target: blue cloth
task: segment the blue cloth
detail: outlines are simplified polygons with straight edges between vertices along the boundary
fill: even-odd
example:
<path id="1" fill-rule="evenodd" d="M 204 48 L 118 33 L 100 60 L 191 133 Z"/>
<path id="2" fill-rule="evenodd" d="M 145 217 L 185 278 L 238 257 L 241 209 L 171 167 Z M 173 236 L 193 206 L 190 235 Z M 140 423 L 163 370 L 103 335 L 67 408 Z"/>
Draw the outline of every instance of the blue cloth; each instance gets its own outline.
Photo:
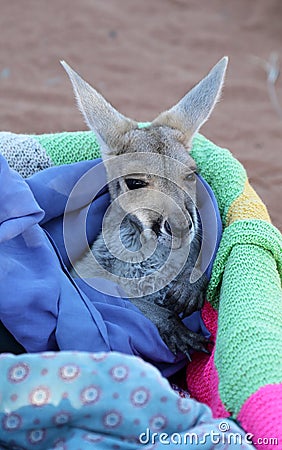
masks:
<path id="1" fill-rule="evenodd" d="M 234 421 L 227 419 L 214 419 L 209 408 L 205 405 L 190 398 L 183 392 L 181 397 L 170 388 L 169 384 L 152 365 L 146 363 L 139 358 L 114 352 L 103 353 L 67 352 L 15 355 L 2 355 L 0 361 L 0 449 L 33 449 L 44 450 L 48 449 L 89 450 L 123 449 L 132 450 L 141 449 L 148 450 L 167 449 L 176 450 L 181 448 L 215 450 L 251 450 L 250 437 L 245 434 Z"/>
<path id="2" fill-rule="evenodd" d="M 186 361 L 183 355 L 174 356 L 162 341 L 155 326 L 133 305 L 125 298 L 119 287 L 104 280 L 100 280 L 101 284 L 106 283 L 109 294 L 105 294 L 86 285 L 82 280 L 75 283 L 68 273 L 69 260 L 66 252 L 65 243 L 63 215 L 70 195 L 79 179 L 95 167 L 102 164 L 100 160 L 88 161 L 46 169 L 25 180 L 9 167 L 5 159 L 0 156 L 0 300 L 0 319 L 5 327 L 27 352 L 40 352 L 52 350 L 108 351 L 113 350 L 123 353 L 137 355 L 161 369 L 166 376 L 171 375 Z M 99 168 L 98 179 L 93 178 L 93 184 L 86 183 L 78 194 L 68 213 L 72 226 L 72 256 L 78 256 L 83 250 L 80 239 L 76 237 L 75 224 L 87 215 L 86 227 L 88 240 L 92 242 L 100 231 L 103 216 L 109 204 L 109 196 L 105 184 L 105 174 L 103 168 Z M 198 312 L 188 319 L 188 328 L 209 335 Z M 214 250 L 215 254 L 220 233 L 218 233 Z M 97 192 L 96 198 L 91 202 L 95 188 Z M 13 351 L 7 347 L 6 351 Z"/>

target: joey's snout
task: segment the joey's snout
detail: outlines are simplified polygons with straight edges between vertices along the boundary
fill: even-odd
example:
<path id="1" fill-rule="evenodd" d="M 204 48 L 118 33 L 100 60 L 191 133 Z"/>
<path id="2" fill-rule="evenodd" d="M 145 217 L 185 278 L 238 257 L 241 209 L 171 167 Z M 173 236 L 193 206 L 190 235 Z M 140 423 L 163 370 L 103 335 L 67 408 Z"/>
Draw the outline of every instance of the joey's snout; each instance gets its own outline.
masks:
<path id="1" fill-rule="evenodd" d="M 156 239 L 162 245 L 176 249 L 182 246 L 185 242 L 189 243 L 193 239 L 194 233 L 194 224 L 189 214 L 183 215 L 182 213 L 180 218 L 161 214 L 151 210 L 144 209 L 133 212 L 135 213 L 130 215 L 129 220 L 134 228 L 138 230 L 145 240 Z"/>
<path id="2" fill-rule="evenodd" d="M 194 226 L 192 220 L 186 216 L 186 221 L 181 220 L 180 223 L 174 218 L 170 217 L 166 218 L 162 217 L 161 223 L 157 229 L 157 234 L 159 242 L 165 245 L 170 245 L 172 249 L 177 249 L 184 246 L 192 241 L 194 234 Z"/>

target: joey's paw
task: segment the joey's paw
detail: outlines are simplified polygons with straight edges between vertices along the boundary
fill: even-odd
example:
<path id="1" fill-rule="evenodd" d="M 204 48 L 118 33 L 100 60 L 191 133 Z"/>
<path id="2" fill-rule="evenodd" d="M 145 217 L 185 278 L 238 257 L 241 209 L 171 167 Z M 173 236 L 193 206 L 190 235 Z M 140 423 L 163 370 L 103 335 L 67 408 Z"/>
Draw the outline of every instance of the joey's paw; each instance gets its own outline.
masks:
<path id="1" fill-rule="evenodd" d="M 204 303 L 207 284 L 207 280 L 205 276 L 203 276 L 196 282 L 192 284 L 187 281 L 176 281 L 169 290 L 166 295 L 162 302 L 162 306 L 178 314 L 183 313 L 183 317 L 189 316 L 193 312 L 202 308 Z"/>
<path id="2" fill-rule="evenodd" d="M 190 354 L 191 350 L 202 352 L 209 354 L 210 353 L 207 347 L 210 343 L 209 339 L 188 329 L 176 315 L 172 315 L 165 325 L 159 328 L 159 332 L 162 338 L 172 353 L 176 355 L 179 351 L 185 354 L 190 361 L 191 359 Z"/>
<path id="3" fill-rule="evenodd" d="M 191 290 L 189 294 L 189 300 L 186 305 L 186 306 L 183 310 L 183 315 L 182 317 L 184 318 L 190 315 L 194 312 L 200 310 L 204 305 L 206 293 L 205 289 L 201 290 L 195 289 L 196 290 Z"/>

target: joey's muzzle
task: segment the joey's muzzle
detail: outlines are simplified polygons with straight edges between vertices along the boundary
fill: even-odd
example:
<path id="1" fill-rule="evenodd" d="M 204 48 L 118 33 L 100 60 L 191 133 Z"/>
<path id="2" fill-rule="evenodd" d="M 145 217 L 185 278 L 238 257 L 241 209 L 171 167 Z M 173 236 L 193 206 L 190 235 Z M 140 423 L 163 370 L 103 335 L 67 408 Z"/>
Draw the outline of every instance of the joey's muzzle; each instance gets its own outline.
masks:
<path id="1" fill-rule="evenodd" d="M 138 209 L 128 216 L 130 222 L 132 226 L 137 228 L 140 234 L 142 234 L 144 240 L 147 241 L 151 239 L 157 240 L 159 243 L 171 248 L 172 249 L 176 249 L 182 246 L 190 243 L 194 235 L 194 227 L 191 219 L 182 212 L 179 220 L 175 217 L 168 217 L 153 210 L 147 208 L 142 210 Z"/>
<path id="2" fill-rule="evenodd" d="M 140 231 L 144 230 L 148 228 L 153 230 L 158 237 L 163 236 L 168 240 L 172 238 L 182 239 L 185 235 L 190 235 L 194 228 L 189 211 L 185 207 L 184 202 L 179 200 L 173 196 L 159 190 L 145 188 L 137 191 L 128 191 L 121 195 L 115 200 L 126 215 L 127 213 L 131 219 L 138 227 Z"/>

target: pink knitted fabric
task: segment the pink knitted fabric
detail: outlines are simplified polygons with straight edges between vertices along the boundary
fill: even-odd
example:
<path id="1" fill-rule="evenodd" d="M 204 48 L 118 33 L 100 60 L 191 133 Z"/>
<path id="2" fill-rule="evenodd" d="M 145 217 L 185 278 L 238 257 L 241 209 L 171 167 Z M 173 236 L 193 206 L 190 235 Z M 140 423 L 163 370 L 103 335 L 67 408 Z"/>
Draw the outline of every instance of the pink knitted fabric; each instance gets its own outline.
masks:
<path id="1" fill-rule="evenodd" d="M 215 348 L 214 348 L 210 357 L 207 355 L 200 353 L 195 354 L 191 363 L 187 367 L 187 387 L 192 397 L 206 404 L 211 408 L 214 417 L 218 418 L 221 417 L 227 417 L 230 415 L 226 410 L 220 398 L 218 388 L 218 374 L 214 364 L 214 354 Z M 206 302 L 202 311 L 202 317 L 206 326 L 212 334 L 211 338 L 215 343 L 215 338 L 217 330 L 217 324 L 218 312 L 207 302 Z M 200 378 L 201 383 L 198 382 Z"/>
<path id="2" fill-rule="evenodd" d="M 282 383 L 280 384 L 271 384 L 263 386 L 250 397 L 247 400 L 243 405 L 238 415 L 237 419 L 243 428 L 254 435 L 252 439 L 255 446 L 258 450 L 278 450 L 282 449 Z"/>
<path id="3" fill-rule="evenodd" d="M 236 418 L 242 427 L 250 434 L 248 439 L 252 440 L 257 450 L 282 450 L 282 383 L 279 384 L 269 384 L 262 387 L 247 399 Z M 200 353 L 195 354 L 192 361 L 187 367 L 187 387 L 192 397 L 208 405 L 216 418 L 231 416 L 226 410 L 219 396 L 219 383 L 218 374 L 214 362 L 214 347 L 211 357 Z M 202 311 L 202 316 L 205 324 L 212 334 L 212 340 L 215 341 L 217 326 L 218 313 L 207 301 Z"/>

